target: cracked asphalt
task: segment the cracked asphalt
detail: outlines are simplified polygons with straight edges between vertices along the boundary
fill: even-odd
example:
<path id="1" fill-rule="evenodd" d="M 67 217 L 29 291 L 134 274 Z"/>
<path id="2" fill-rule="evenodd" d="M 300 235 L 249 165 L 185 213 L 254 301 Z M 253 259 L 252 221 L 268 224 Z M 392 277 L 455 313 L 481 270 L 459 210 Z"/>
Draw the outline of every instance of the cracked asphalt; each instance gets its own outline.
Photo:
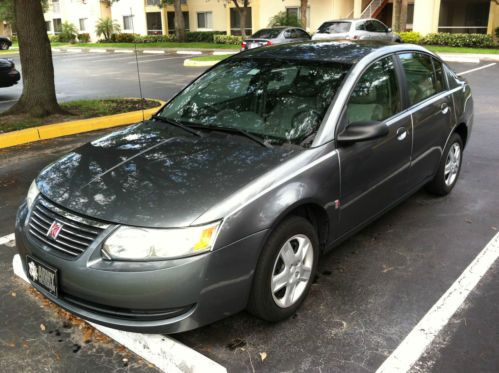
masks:
<path id="1" fill-rule="evenodd" d="M 457 185 L 449 197 L 435 198 L 422 190 L 325 256 L 321 258 L 318 277 L 306 302 L 293 319 L 277 324 L 263 322 L 244 312 L 206 327 L 173 337 L 227 367 L 230 372 L 374 372 L 499 230 L 499 146 L 498 107 L 499 65 L 466 75 L 473 89 L 475 104 L 475 124 L 469 144 L 465 150 L 462 171 Z M 11 262 L 16 248 L 0 245 L 0 372 L 82 372 L 107 371 L 139 372 L 157 370 L 113 342 L 94 339 L 85 344 L 84 332 L 77 323 L 68 327 L 66 318 L 40 299 L 12 274 Z M 497 372 L 499 368 L 499 305 L 497 298 L 499 287 L 499 269 L 496 263 L 413 368 L 413 372 Z M 15 212 L 25 195 L 31 181 L 41 168 L 78 145 L 102 135 L 106 130 L 0 150 L 0 237 L 13 232 Z M 108 63 L 117 56 L 98 56 L 96 63 L 88 56 L 55 56 L 56 73 L 60 97 L 89 97 L 97 92 L 103 96 L 111 96 L 118 92 L 125 97 L 133 95 L 135 82 L 125 73 L 133 71 L 133 64 L 120 59 L 123 75 L 111 73 L 115 67 Z M 144 74 L 143 86 L 146 96 L 166 99 L 203 70 L 182 68 L 183 59 L 160 60 L 159 56 L 148 56 L 142 69 L 146 73 L 162 73 L 164 77 Z M 0 91 L 0 100 L 15 99 L 20 87 Z M 453 63 L 457 72 L 473 68 L 478 65 Z"/>

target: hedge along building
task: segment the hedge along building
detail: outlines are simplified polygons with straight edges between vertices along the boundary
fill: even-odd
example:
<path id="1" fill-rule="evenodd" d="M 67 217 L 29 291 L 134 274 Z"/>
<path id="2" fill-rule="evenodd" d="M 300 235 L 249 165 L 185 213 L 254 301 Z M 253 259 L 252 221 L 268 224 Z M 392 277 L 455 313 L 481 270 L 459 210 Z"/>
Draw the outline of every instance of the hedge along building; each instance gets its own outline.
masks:
<path id="1" fill-rule="evenodd" d="M 110 17 L 120 24 L 122 32 L 135 33 L 143 35 L 153 35 L 174 33 L 174 5 L 161 6 L 161 0 L 121 0 L 110 3 L 106 0 L 51 0 L 49 4 L 49 9 L 45 15 L 48 32 L 54 34 L 60 31 L 62 23 L 66 21 L 73 23 L 81 33 L 89 33 L 92 39 L 96 41 L 95 26 L 99 18 Z M 409 0 L 408 11 L 408 29 L 424 34 L 436 32 L 493 33 L 494 29 L 499 26 L 499 0 Z M 343 18 L 378 18 L 391 27 L 393 0 L 308 0 L 307 29 L 313 33 L 324 21 Z M 186 29 L 190 31 L 223 31 L 233 35 L 240 35 L 240 16 L 232 0 L 182 0 L 182 8 Z M 246 18 L 246 35 L 250 34 L 269 25 L 271 18 L 282 11 L 300 18 L 300 0 L 250 0 Z"/>

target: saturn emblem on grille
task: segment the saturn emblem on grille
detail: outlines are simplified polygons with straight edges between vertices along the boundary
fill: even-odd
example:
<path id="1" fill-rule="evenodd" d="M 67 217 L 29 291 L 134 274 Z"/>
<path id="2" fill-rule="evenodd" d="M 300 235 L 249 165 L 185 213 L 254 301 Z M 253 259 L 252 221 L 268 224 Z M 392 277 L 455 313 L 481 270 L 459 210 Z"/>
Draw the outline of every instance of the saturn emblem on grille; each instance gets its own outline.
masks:
<path id="1" fill-rule="evenodd" d="M 55 240 L 56 240 L 63 226 L 64 225 L 56 221 L 54 221 L 49 228 L 46 235 Z"/>

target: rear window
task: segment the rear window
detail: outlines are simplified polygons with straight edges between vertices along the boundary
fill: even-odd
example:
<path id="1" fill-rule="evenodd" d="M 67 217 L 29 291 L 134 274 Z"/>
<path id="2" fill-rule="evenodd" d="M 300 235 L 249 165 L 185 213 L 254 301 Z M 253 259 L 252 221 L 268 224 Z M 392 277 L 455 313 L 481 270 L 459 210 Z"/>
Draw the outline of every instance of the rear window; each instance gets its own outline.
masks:
<path id="1" fill-rule="evenodd" d="M 256 32 L 256 33 L 251 36 L 251 38 L 255 38 L 272 39 L 277 38 L 282 31 L 281 29 L 263 29 Z"/>
<path id="2" fill-rule="evenodd" d="M 335 34 L 338 33 L 345 33 L 349 32 L 351 24 L 350 22 L 325 22 L 319 27 L 318 32 L 321 33 Z"/>

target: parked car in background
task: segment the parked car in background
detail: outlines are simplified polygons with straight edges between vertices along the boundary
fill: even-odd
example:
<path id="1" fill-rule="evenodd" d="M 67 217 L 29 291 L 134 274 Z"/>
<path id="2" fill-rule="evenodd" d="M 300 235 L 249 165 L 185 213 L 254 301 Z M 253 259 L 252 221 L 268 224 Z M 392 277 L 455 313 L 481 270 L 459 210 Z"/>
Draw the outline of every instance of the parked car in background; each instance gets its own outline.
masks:
<path id="1" fill-rule="evenodd" d="M 389 28 L 380 21 L 376 19 L 346 19 L 344 20 L 337 20 L 327 21 L 322 24 L 312 38 L 314 40 L 322 40 L 326 39 L 331 40 L 337 39 L 360 40 L 375 40 L 393 42 L 401 42 L 401 39 L 399 35 L 393 33 L 390 28 Z"/>
<path id="2" fill-rule="evenodd" d="M 284 27 L 277 27 L 261 29 L 242 42 L 241 49 L 242 51 L 259 47 L 296 42 L 310 41 L 311 37 L 304 29 L 297 27 Z"/>
<path id="3" fill-rule="evenodd" d="M 10 38 L 5 36 L 0 36 L 0 50 L 7 50 L 12 46 L 12 42 Z"/>
<path id="4" fill-rule="evenodd" d="M 15 64 L 12 60 L 8 59 L 0 59 L 0 87 L 7 87 L 17 84 L 21 77 L 19 71 L 16 71 Z"/>
<path id="5" fill-rule="evenodd" d="M 82 146 L 43 169 L 34 180 L 16 217 L 16 245 L 31 283 L 50 300 L 86 320 L 128 331 L 174 333 L 196 328 L 247 309 L 264 320 L 277 321 L 293 316 L 308 294 L 321 256 L 424 186 L 437 195 L 448 195 L 456 184 L 473 122 L 473 101 L 469 85 L 438 57 L 421 46 L 364 41 L 301 43 L 259 48 L 229 57 L 204 73 L 168 102 L 152 119 L 121 129 Z"/>

